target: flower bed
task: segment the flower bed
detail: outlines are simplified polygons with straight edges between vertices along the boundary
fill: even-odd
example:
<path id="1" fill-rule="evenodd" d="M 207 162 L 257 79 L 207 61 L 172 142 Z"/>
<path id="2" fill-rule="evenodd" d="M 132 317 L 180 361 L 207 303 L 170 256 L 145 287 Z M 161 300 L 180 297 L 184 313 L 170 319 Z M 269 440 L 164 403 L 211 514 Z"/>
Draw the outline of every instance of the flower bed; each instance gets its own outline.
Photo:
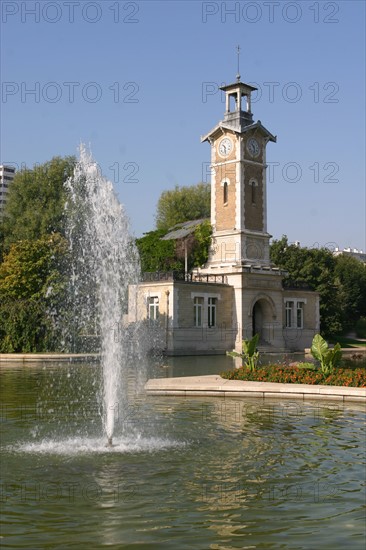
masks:
<path id="1" fill-rule="evenodd" d="M 271 382 L 300 384 L 323 385 L 345 386 L 356 387 L 366 387 L 366 368 L 336 368 L 332 374 L 325 375 L 319 370 L 310 370 L 294 366 L 280 365 L 269 365 L 258 367 L 253 371 L 245 367 L 234 370 L 221 373 L 221 376 L 226 379 L 235 380 Z"/>

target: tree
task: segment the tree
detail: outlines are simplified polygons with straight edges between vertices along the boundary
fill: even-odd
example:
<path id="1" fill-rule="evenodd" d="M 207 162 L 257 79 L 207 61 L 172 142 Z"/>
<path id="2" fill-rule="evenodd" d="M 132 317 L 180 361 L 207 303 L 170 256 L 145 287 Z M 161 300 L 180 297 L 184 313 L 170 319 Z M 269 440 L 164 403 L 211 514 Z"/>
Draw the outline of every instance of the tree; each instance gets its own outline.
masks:
<path id="1" fill-rule="evenodd" d="M 177 186 L 172 190 L 164 191 L 160 197 L 157 205 L 156 224 L 158 230 L 168 230 L 178 223 L 197 219 L 210 217 L 210 184 L 206 183 L 199 183 L 198 185 L 181 187 Z"/>
<path id="2" fill-rule="evenodd" d="M 72 175 L 75 162 L 75 157 L 55 157 L 50 161 L 30 169 L 26 169 L 16 173 L 13 181 L 9 187 L 8 195 L 0 230 L 4 253 L 12 243 L 23 240 L 36 240 L 53 233 L 64 234 L 64 206 L 66 199 L 66 192 L 63 184 L 67 178 Z"/>
<path id="3" fill-rule="evenodd" d="M 320 306 L 321 332 L 326 336 L 336 334 L 341 332 L 343 328 L 342 321 L 342 314 L 339 301 L 339 286 L 336 280 L 335 273 L 336 259 L 330 251 L 324 248 L 318 249 L 311 249 L 303 248 L 293 245 L 289 245 L 287 237 L 283 236 L 281 240 L 273 242 L 271 246 L 271 260 L 279 267 L 287 271 L 288 275 L 284 280 L 285 285 L 294 285 L 305 283 L 313 290 L 318 291 L 320 295 Z"/>
<path id="4" fill-rule="evenodd" d="M 161 240 L 162 237 L 166 235 L 167 230 L 158 230 L 147 233 L 143 237 L 135 241 L 139 251 L 142 272 L 167 271 L 184 271 L 185 247 L 187 247 L 188 255 L 188 271 L 193 267 L 199 267 L 207 261 L 208 257 L 208 252 L 211 241 L 212 227 L 208 220 L 206 220 L 195 227 L 194 233 L 184 239 L 174 240 Z"/>
<path id="5" fill-rule="evenodd" d="M 366 315 L 366 266 L 356 259 L 346 254 L 342 254 L 336 257 L 335 274 L 335 279 L 339 289 L 339 295 L 338 299 L 342 313 L 342 322 L 344 330 L 349 330 L 355 327 L 360 318 Z"/>
<path id="6" fill-rule="evenodd" d="M 11 245 L 9 251 L 5 256 L 0 268 L 0 352 L 23 352 L 46 351 L 56 348 L 59 344 L 58 340 L 60 317 L 66 284 L 66 275 L 64 269 L 68 246 L 67 240 L 57 233 L 32 241 L 20 241 Z"/>

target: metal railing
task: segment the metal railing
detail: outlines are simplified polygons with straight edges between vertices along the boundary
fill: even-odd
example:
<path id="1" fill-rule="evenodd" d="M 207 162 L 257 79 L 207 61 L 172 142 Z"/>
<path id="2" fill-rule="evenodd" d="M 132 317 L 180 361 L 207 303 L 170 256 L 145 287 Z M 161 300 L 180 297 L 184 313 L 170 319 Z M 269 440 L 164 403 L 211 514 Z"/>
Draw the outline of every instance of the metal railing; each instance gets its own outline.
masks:
<path id="1" fill-rule="evenodd" d="M 183 271 L 171 271 L 165 272 L 158 271 L 154 272 L 144 272 L 142 275 L 142 282 L 175 282 L 206 283 L 227 284 L 227 278 L 225 275 L 215 274 L 187 273 Z"/>

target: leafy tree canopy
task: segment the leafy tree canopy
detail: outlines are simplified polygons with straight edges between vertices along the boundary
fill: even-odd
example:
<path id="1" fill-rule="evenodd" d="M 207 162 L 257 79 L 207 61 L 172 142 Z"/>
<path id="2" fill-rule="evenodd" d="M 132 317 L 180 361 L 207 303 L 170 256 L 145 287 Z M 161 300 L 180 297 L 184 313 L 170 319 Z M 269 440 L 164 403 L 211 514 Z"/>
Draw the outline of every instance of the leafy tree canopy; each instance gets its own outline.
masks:
<path id="1" fill-rule="evenodd" d="M 143 237 L 136 240 L 136 244 L 139 251 L 142 272 L 168 271 L 175 270 L 183 270 L 184 263 L 176 257 L 176 248 L 175 241 L 169 240 L 160 240 L 166 234 L 165 230 L 160 229 L 146 233 Z"/>
<path id="2" fill-rule="evenodd" d="M 358 320 L 366 311 L 366 267 L 355 259 L 344 255 L 334 256 L 330 250 L 325 248 L 315 249 L 302 248 L 288 243 L 288 237 L 284 236 L 279 240 L 275 240 L 271 245 L 271 260 L 279 267 L 288 272 L 287 282 L 292 284 L 305 283 L 312 289 L 318 291 L 320 295 L 321 332 L 327 336 L 343 332 L 355 326 Z"/>
<path id="3" fill-rule="evenodd" d="M 342 254 L 336 257 L 335 276 L 335 280 L 339 290 L 339 299 L 342 310 L 342 319 L 345 329 L 350 329 L 354 328 L 356 322 L 362 317 L 366 317 L 366 266 L 356 259 L 346 254 Z"/>
<path id="4" fill-rule="evenodd" d="M 63 265 L 66 257 L 68 246 L 67 241 L 59 234 L 52 234 L 33 241 L 20 241 L 11 245 L 9 250 L 0 266 L 0 352 L 24 352 L 47 351 L 57 348 L 60 338 L 60 332 L 55 316 L 60 311 L 66 283 L 63 272 Z"/>
<path id="5" fill-rule="evenodd" d="M 5 256 L 3 261 L 0 265 L 0 297 L 10 297 L 18 299 L 26 298 L 30 297 L 35 298 L 45 298 L 50 296 L 60 284 L 61 278 L 61 267 L 67 252 L 68 246 L 67 240 L 59 234 L 53 234 L 34 241 L 20 241 L 10 246 L 10 250 Z"/>
<path id="6" fill-rule="evenodd" d="M 161 195 L 157 204 L 156 223 L 158 230 L 168 230 L 178 223 L 197 219 L 210 217 L 210 184 L 206 183 L 200 183 L 193 186 L 177 186 L 172 190 L 164 191 Z"/>
<path id="7" fill-rule="evenodd" d="M 45 235 L 57 232 L 63 234 L 63 215 L 66 196 L 64 185 L 65 180 L 71 175 L 76 161 L 74 157 L 55 157 L 50 161 L 31 169 L 27 169 L 17 172 L 9 189 L 3 220 L 0 227 L 1 238 L 6 251 L 11 244 L 23 240 L 34 240 L 39 239 Z"/>
<path id="8" fill-rule="evenodd" d="M 188 255 L 188 269 L 200 266 L 206 262 L 208 258 L 208 252 L 211 241 L 211 237 L 212 229 L 210 223 L 206 220 L 198 225 L 195 229 L 194 233 L 185 238 L 186 243 L 182 240 L 161 240 L 162 237 L 166 235 L 167 231 L 162 229 L 146 233 L 144 237 L 136 240 L 136 244 L 138 248 L 140 256 L 142 272 L 169 271 L 184 271 L 185 245 L 186 244 Z"/>

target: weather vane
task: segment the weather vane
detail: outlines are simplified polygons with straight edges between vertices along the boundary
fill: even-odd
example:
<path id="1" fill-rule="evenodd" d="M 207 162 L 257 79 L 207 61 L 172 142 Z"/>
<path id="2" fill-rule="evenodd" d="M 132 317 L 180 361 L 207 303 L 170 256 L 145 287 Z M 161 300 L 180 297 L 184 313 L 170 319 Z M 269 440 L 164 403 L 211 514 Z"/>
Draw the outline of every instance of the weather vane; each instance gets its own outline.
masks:
<path id="1" fill-rule="evenodd" d="M 237 45 L 236 49 L 237 51 L 237 73 L 236 78 L 237 76 L 237 81 L 239 82 L 241 77 L 240 76 L 240 45 Z"/>

